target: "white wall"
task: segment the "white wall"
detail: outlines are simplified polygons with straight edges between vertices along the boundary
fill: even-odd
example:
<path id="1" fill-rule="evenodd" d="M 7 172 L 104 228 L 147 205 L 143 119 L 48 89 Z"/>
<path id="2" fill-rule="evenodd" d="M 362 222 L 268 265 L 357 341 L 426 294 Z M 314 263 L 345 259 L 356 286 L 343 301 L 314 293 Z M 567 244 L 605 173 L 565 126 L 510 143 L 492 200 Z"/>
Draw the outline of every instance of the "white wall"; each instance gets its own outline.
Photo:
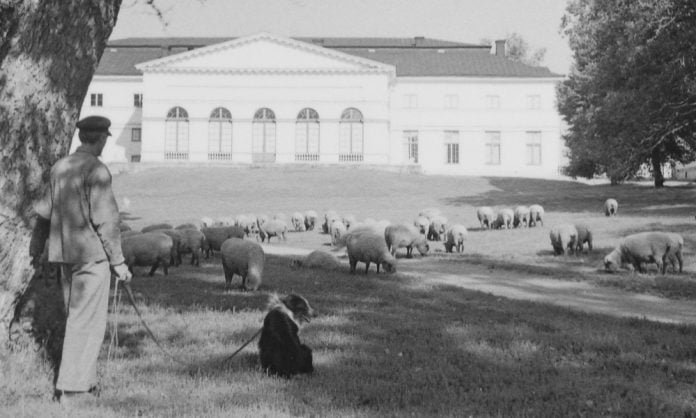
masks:
<path id="1" fill-rule="evenodd" d="M 562 162 L 561 120 L 555 108 L 555 84 L 558 80 L 548 79 L 445 78 L 438 79 L 418 78 L 399 78 L 395 84 L 391 98 L 391 133 L 393 148 L 401 150 L 392 154 L 392 162 L 404 161 L 403 145 L 397 148 L 396 144 L 403 142 L 403 130 L 415 130 L 419 131 L 419 163 L 425 172 L 478 175 L 531 176 L 556 176 Z M 499 131 L 501 138 L 501 165 L 485 165 L 485 131 Z M 542 151 L 541 165 L 526 165 L 526 135 L 528 131 L 541 131 Z M 456 165 L 445 164 L 446 153 L 444 138 L 446 130 L 458 131 L 460 140 L 460 163 Z M 446 108 L 446 95 L 456 95 L 459 105 L 455 108 Z M 499 109 L 488 109 L 487 96 L 497 96 L 499 100 Z M 539 109 L 529 109 L 527 96 L 539 96 Z M 409 103 L 417 106 L 409 109 Z"/>
<path id="2" fill-rule="evenodd" d="M 80 119 L 93 115 L 107 116 L 111 121 L 110 131 L 112 135 L 108 140 L 102 155 L 103 160 L 109 162 L 125 162 L 130 161 L 132 155 L 140 155 L 141 143 L 131 141 L 131 129 L 141 127 L 142 109 L 134 106 L 134 94 L 143 93 L 142 77 L 138 76 L 132 77 L 117 77 L 95 76 L 91 83 L 80 112 Z M 101 107 L 91 106 L 90 96 L 94 93 L 101 93 L 103 99 Z M 71 143 L 71 152 L 80 145 L 76 131 Z"/>

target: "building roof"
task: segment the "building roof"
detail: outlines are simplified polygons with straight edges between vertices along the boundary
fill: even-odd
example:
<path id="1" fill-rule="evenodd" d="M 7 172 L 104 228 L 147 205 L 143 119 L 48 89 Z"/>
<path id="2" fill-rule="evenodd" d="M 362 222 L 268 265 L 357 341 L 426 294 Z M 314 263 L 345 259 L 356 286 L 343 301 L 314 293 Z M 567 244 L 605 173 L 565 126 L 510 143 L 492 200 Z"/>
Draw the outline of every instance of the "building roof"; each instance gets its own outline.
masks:
<path id="1" fill-rule="evenodd" d="M 420 37 L 410 38 L 307 38 L 292 39 L 332 49 L 348 54 L 395 66 L 397 76 L 420 77 L 445 77 L 449 76 L 490 77 L 560 77 L 544 67 L 534 67 L 491 54 L 489 46 L 463 43 Z M 231 38 L 129 38 L 109 41 L 95 75 L 137 76 L 142 74 L 134 65 L 202 47 L 237 39 Z"/>

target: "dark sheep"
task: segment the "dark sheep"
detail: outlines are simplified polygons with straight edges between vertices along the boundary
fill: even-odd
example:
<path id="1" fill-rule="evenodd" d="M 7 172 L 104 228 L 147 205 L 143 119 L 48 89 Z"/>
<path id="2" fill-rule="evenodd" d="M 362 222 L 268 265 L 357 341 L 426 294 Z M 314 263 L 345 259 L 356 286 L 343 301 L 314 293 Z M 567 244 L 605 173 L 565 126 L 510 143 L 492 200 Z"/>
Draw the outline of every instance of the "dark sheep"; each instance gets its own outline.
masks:
<path id="1" fill-rule="evenodd" d="M 141 232 L 145 233 L 147 232 L 151 232 L 156 230 L 165 229 L 171 229 L 174 227 L 173 226 L 167 223 L 159 223 L 161 224 L 156 224 L 147 226 L 141 229 Z"/>
<path id="2" fill-rule="evenodd" d="M 265 255 L 261 246 L 257 243 L 239 238 L 230 238 L 224 242 L 221 248 L 221 259 L 226 282 L 226 287 L 230 289 L 233 276 L 236 274 L 242 277 L 242 284 L 241 286 L 243 290 L 257 290 L 262 280 L 265 261 Z"/>
<path id="3" fill-rule="evenodd" d="M 203 249 L 205 253 L 205 257 L 207 260 L 214 251 L 220 251 L 224 241 L 230 238 L 244 238 L 245 234 L 245 229 L 241 226 L 220 226 L 218 227 L 211 227 L 201 228 L 201 232 L 205 235 L 206 241 L 206 245 L 204 245 Z"/>
<path id="4" fill-rule="evenodd" d="M 188 229 L 181 229 L 182 239 L 182 243 L 180 247 L 180 255 L 192 253 L 191 261 L 191 265 L 200 265 L 199 255 L 207 246 L 207 242 L 204 234 L 197 229 L 190 228 Z"/>
<path id="5" fill-rule="evenodd" d="M 126 265 L 133 274 L 133 266 L 152 266 L 149 275 L 153 276 L 158 267 L 162 266 L 165 275 L 168 275 L 168 269 L 172 253 L 173 241 L 168 235 L 156 232 L 147 232 L 122 239 L 122 250 Z"/>

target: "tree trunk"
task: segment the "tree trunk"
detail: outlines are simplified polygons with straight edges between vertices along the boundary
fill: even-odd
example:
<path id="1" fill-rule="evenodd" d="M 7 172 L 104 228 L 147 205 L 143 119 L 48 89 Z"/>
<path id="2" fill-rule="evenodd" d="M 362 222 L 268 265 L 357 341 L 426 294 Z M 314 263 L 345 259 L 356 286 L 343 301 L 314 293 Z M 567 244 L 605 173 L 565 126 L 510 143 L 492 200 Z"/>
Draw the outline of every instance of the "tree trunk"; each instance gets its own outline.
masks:
<path id="1" fill-rule="evenodd" d="M 121 0 L 6 0 L 0 4 L 0 273 L 0 347 L 6 347 L 10 322 L 19 299 L 25 292 L 35 271 L 30 267 L 28 253 L 33 203 L 43 192 L 48 179 L 51 165 L 58 159 L 67 154 L 82 103 L 107 41 L 115 24 Z"/>
<path id="2" fill-rule="evenodd" d="M 657 148 L 652 151 L 651 156 L 651 162 L 654 180 L 654 184 L 655 188 L 660 188 L 664 186 L 664 181 L 665 181 L 662 170 L 662 154 Z"/>

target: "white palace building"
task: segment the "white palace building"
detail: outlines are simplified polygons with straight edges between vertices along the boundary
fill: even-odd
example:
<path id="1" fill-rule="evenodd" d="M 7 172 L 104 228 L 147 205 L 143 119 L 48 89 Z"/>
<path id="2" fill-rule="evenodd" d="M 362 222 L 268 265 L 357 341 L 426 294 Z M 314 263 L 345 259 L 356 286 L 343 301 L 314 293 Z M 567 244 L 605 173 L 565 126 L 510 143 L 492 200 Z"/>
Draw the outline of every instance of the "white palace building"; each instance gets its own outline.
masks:
<path id="1" fill-rule="evenodd" d="M 131 38 L 109 42 L 81 109 L 81 117 L 97 114 L 111 118 L 112 133 L 103 155 L 104 162 L 219 164 L 302 164 L 418 166 L 424 173 L 538 177 L 556 177 L 565 162 L 561 119 L 555 107 L 555 85 L 563 78 L 543 67 L 533 67 L 504 58 L 504 41 L 492 47 L 424 38 L 289 38 L 263 33 L 238 38 Z M 80 141 L 73 139 L 72 149 Z"/>

